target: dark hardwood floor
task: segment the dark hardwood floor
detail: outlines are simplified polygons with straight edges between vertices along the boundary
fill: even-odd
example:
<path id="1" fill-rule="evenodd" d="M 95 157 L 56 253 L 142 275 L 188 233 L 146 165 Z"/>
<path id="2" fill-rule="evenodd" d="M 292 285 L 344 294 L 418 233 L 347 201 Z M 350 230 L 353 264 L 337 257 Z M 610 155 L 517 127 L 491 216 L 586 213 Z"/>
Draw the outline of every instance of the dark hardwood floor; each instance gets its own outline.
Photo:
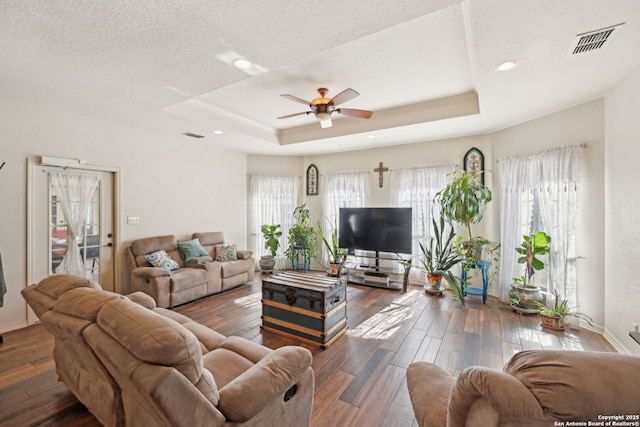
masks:
<path id="1" fill-rule="evenodd" d="M 584 329 L 561 332 L 542 330 L 537 316 L 519 316 L 491 297 L 484 306 L 480 297 L 470 296 L 466 309 L 448 293 L 443 297 L 427 295 L 420 286 L 410 285 L 407 292 L 348 285 L 348 332 L 326 349 L 307 346 L 313 353 L 316 388 L 312 419 L 312 426 L 416 426 L 406 386 L 406 368 L 411 362 L 422 360 L 434 362 L 455 374 L 470 366 L 479 365 L 500 369 L 516 351 L 528 349 L 550 349 L 616 351 L 601 335 Z M 97 422 L 57 378 L 52 357 L 53 338 L 38 324 L 20 330 L 4 333 L 4 344 L 0 344 L 0 426 L 100 426 Z M 272 348 L 299 343 L 260 329 L 261 303 L 261 282 L 258 276 L 253 283 L 174 309 L 226 335 L 238 335 Z"/>

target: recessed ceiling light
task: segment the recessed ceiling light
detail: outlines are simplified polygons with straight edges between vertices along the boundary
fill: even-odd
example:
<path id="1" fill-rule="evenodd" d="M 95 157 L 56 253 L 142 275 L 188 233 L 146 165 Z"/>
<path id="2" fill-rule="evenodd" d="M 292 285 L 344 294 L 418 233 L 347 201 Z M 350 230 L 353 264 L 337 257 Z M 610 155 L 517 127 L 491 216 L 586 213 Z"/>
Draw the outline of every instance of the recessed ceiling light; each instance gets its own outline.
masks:
<path id="1" fill-rule="evenodd" d="M 250 69 L 252 66 L 251 62 L 247 60 L 242 58 L 238 58 L 238 59 L 233 60 L 232 65 L 238 68 L 243 70 Z"/>
<path id="2" fill-rule="evenodd" d="M 497 65 L 496 69 L 500 71 L 507 71 L 512 69 L 517 65 L 517 61 L 513 60 L 508 60 L 510 61 L 505 61 Z"/>
<path id="3" fill-rule="evenodd" d="M 377 137 L 374 135 L 369 135 L 367 136 L 369 139 L 373 139 Z"/>
<path id="4" fill-rule="evenodd" d="M 238 69 L 250 75 L 256 75 L 264 73 L 268 70 L 260 65 L 253 63 L 245 57 L 245 56 L 233 51 L 229 51 L 215 55 L 216 59 L 217 59 L 225 63 L 225 64 L 232 65 Z"/>
<path id="5" fill-rule="evenodd" d="M 213 133 L 217 135 L 222 135 L 224 132 L 220 130 L 215 130 Z"/>

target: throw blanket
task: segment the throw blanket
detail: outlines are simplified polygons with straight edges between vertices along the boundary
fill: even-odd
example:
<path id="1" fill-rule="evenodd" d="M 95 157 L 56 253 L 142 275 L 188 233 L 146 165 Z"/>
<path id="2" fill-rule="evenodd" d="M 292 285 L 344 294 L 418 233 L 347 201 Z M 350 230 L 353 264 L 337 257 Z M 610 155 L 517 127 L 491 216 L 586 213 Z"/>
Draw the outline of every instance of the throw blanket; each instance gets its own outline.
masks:
<path id="1" fill-rule="evenodd" d="M 4 306 L 3 305 L 4 299 L 4 295 L 5 295 L 7 291 L 5 282 L 4 278 L 2 261 L 1 252 L 0 254 L 0 307 Z"/>

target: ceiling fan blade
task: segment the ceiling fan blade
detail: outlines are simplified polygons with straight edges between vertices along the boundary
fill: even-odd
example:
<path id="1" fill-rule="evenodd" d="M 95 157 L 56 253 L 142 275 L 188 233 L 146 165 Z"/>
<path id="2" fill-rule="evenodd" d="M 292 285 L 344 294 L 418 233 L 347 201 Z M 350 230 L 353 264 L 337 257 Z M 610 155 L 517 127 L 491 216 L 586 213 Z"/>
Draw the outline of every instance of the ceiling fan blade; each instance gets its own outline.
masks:
<path id="1" fill-rule="evenodd" d="M 280 119 L 284 119 L 298 116 L 303 115 L 309 114 L 312 112 L 298 112 L 300 113 L 296 113 L 283 116 L 277 118 Z"/>
<path id="2" fill-rule="evenodd" d="M 289 99 L 293 101 L 301 103 L 306 105 L 310 105 L 311 104 L 310 102 L 295 96 L 287 94 L 283 94 L 279 96 L 281 96 Z"/>
<path id="3" fill-rule="evenodd" d="M 331 103 L 332 101 L 333 105 L 338 105 L 348 101 L 357 97 L 359 94 L 358 92 L 350 88 L 347 88 L 332 98 Z"/>
<path id="4" fill-rule="evenodd" d="M 372 116 L 373 112 L 365 110 L 355 109 L 337 108 L 339 109 L 333 110 L 336 112 L 347 116 L 361 118 L 368 119 Z"/>
<path id="5" fill-rule="evenodd" d="M 330 118 L 323 120 L 320 121 L 321 127 L 322 128 L 328 128 L 332 127 L 332 122 Z"/>

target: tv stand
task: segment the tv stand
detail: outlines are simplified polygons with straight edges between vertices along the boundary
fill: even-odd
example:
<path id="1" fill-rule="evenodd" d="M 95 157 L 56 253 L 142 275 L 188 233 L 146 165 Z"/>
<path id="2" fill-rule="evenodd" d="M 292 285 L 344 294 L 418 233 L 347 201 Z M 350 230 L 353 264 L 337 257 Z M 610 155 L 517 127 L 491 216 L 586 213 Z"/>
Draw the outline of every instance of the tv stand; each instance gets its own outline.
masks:
<path id="1" fill-rule="evenodd" d="M 408 270 L 404 269 L 400 272 L 393 268 L 383 267 L 380 264 L 381 261 L 391 261 L 396 262 L 409 261 L 409 259 L 405 259 L 401 257 L 389 255 L 381 255 L 379 251 L 375 251 L 375 256 L 360 254 L 351 254 L 360 258 L 370 259 L 374 261 L 373 265 L 346 262 L 345 266 L 347 279 L 348 283 L 397 290 L 401 290 L 406 291 L 408 283 Z"/>

